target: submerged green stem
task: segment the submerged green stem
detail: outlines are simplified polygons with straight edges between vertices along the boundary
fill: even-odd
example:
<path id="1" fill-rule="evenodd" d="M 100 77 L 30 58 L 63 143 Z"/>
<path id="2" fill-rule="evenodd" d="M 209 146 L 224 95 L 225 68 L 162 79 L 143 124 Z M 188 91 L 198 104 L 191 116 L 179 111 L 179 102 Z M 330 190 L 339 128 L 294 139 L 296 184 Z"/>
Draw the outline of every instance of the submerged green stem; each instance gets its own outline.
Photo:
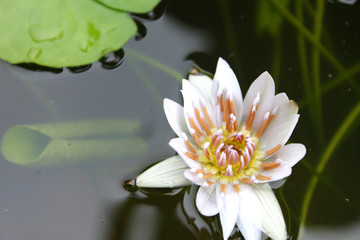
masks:
<path id="1" fill-rule="evenodd" d="M 271 0 L 271 2 L 282 15 L 300 32 L 312 43 L 335 68 L 337 71 L 341 72 L 346 71 L 344 67 L 331 52 L 318 41 L 317 41 L 315 37 L 309 30 L 305 28 L 303 24 L 294 16 L 277 0 Z M 348 79 L 356 91 L 360 94 L 360 89 L 359 84 L 352 79 Z"/>
<path id="2" fill-rule="evenodd" d="M 220 11 L 222 21 L 222 25 L 225 32 L 225 39 L 227 40 L 228 46 L 230 51 L 235 53 L 233 59 L 235 63 L 234 65 L 239 69 L 240 74 L 243 72 L 241 68 L 243 65 L 239 56 L 241 53 L 238 46 L 238 42 L 236 40 L 236 32 L 237 34 L 236 27 L 235 27 L 231 18 L 231 13 L 228 1 L 218 0 L 219 11 Z M 242 79 L 241 74 L 237 79 Z"/>
<path id="3" fill-rule="evenodd" d="M 323 145 L 323 133 L 322 120 L 321 87 L 320 74 L 321 76 L 320 63 L 320 54 L 318 46 L 314 46 L 312 54 L 312 67 L 313 75 L 314 101 L 316 117 L 315 119 L 316 129 L 318 134 L 318 138 L 321 146 Z M 317 0 L 317 10 L 314 21 L 314 29 L 313 34 L 315 42 L 321 43 L 321 36 L 323 19 L 324 5 L 324 0 Z"/>
<path id="4" fill-rule="evenodd" d="M 134 61 L 132 56 L 130 56 L 128 57 L 130 65 L 135 71 L 139 76 L 139 77 L 147 88 L 148 88 L 151 94 L 158 103 L 162 103 L 163 99 L 163 98 L 156 87 L 154 87 L 154 86 L 148 78 L 148 77 L 142 70 L 135 61 Z"/>
<path id="5" fill-rule="evenodd" d="M 282 37 L 281 31 L 274 39 L 274 46 L 272 66 L 272 75 L 275 82 L 275 86 L 277 90 L 279 87 L 280 72 L 281 64 Z"/>
<path id="6" fill-rule="evenodd" d="M 313 175 L 311 179 L 305 195 L 302 207 L 301 215 L 301 219 L 299 231 L 297 239 L 303 239 L 303 234 L 309 208 L 313 194 L 319 180 L 319 176 L 323 171 L 330 158 L 340 144 L 344 137 L 355 120 L 359 117 L 360 113 L 360 100 L 353 109 L 348 115 L 335 134 L 327 146 L 316 168 L 316 175 Z"/>
<path id="7" fill-rule="evenodd" d="M 162 63 L 143 54 L 135 50 L 130 48 L 126 48 L 126 52 L 130 55 L 143 61 L 155 67 L 172 76 L 180 82 L 181 82 L 182 79 L 184 75 L 171 68 Z"/>
<path id="8" fill-rule="evenodd" d="M 314 101 L 312 91 L 310 80 L 309 66 L 308 65 L 306 49 L 304 36 L 300 33 L 298 33 L 297 36 L 298 50 L 300 61 L 301 76 L 304 88 L 304 91 L 305 97 L 310 115 L 311 116 L 315 114 L 315 111 L 314 104 L 311 103 Z M 302 1 L 296 1 L 296 14 L 299 21 L 302 25 L 303 19 L 303 10 Z"/>
<path id="9" fill-rule="evenodd" d="M 344 72 L 342 72 L 339 76 L 328 82 L 324 84 L 322 88 L 322 92 L 323 94 L 326 93 L 335 87 L 342 83 L 347 79 L 352 77 L 360 72 L 360 63 L 357 63 Z"/>

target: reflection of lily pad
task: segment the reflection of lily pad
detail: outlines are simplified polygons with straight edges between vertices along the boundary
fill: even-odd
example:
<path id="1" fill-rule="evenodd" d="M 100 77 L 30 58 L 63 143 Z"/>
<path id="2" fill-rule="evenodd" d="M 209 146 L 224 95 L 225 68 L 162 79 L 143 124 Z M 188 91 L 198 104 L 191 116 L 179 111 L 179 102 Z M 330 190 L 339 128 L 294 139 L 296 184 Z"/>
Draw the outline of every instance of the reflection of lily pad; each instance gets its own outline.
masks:
<path id="1" fill-rule="evenodd" d="M 10 162 L 22 165 L 47 165 L 62 164 L 86 161 L 95 161 L 107 159 L 120 159 L 132 156 L 137 156 L 143 154 L 147 151 L 147 142 L 133 133 L 140 128 L 140 121 L 108 119 L 98 120 L 70 122 L 42 124 L 34 125 L 18 125 L 11 128 L 5 133 L 1 143 L 1 151 L 5 159 Z"/>
<path id="2" fill-rule="evenodd" d="M 145 13 L 150 11 L 153 10 L 156 5 L 161 1 L 159 0 L 99 0 L 99 2 L 101 2 L 108 6 L 109 6 L 116 9 L 127 11 L 135 13 Z"/>
<path id="3" fill-rule="evenodd" d="M 61 0 L 2 0 L 0 3 L 0 57 L 12 63 L 31 62 L 52 67 L 59 67 L 83 65 L 91 63 L 97 60 L 107 53 L 121 48 L 136 32 L 136 25 L 129 15 L 125 12 L 114 10 L 94 1 L 86 0 L 65 1 Z"/>

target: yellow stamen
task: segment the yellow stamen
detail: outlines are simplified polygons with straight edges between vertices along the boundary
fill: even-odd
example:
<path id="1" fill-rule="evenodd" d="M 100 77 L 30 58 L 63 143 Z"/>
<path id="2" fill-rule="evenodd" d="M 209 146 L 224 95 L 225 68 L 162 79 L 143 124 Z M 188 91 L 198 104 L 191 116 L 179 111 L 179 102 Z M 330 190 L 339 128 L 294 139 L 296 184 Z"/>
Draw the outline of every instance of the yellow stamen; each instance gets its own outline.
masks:
<path id="1" fill-rule="evenodd" d="M 223 101 L 223 97 L 221 93 L 220 98 L 218 98 L 219 104 L 220 102 L 220 108 L 222 113 L 224 110 Z"/>
<path id="2" fill-rule="evenodd" d="M 269 117 L 265 118 L 261 124 L 261 125 L 255 135 L 255 137 L 260 138 L 260 137 L 264 131 L 267 127 L 271 120 L 273 119 L 274 115 L 272 114 L 270 114 Z"/>
<path id="3" fill-rule="evenodd" d="M 204 173 L 204 170 L 202 169 L 198 169 L 194 172 L 197 174 L 202 173 Z"/>
<path id="4" fill-rule="evenodd" d="M 192 145 L 190 144 L 189 140 L 186 140 L 185 142 L 187 146 L 192 153 L 196 153 L 196 151 Z"/>
<path id="5" fill-rule="evenodd" d="M 249 178 L 242 178 L 241 181 L 248 184 L 252 184 L 253 182 L 254 181 Z"/>
<path id="6" fill-rule="evenodd" d="M 190 125 L 195 131 L 198 136 L 201 136 L 202 135 L 200 131 L 194 121 L 193 118 L 190 117 L 189 120 Z"/>
<path id="7" fill-rule="evenodd" d="M 234 184 L 233 186 L 236 192 L 239 193 L 241 191 L 239 185 L 238 184 Z"/>
<path id="8" fill-rule="evenodd" d="M 275 161 L 273 162 L 262 163 L 261 162 L 260 167 L 264 168 L 264 170 L 269 170 L 274 169 L 280 166 L 280 162 Z"/>
<path id="9" fill-rule="evenodd" d="M 193 133 L 192 136 L 195 141 L 198 145 L 200 148 L 202 145 L 202 143 L 197 136 L 196 133 Z"/>
<path id="10" fill-rule="evenodd" d="M 235 115 L 235 109 L 233 100 L 230 101 L 229 99 L 229 114 L 231 114 L 231 113 Z"/>
<path id="11" fill-rule="evenodd" d="M 205 179 L 211 178 L 210 177 L 214 174 L 210 172 L 203 175 L 204 180 Z"/>
<path id="12" fill-rule="evenodd" d="M 221 191 L 220 189 L 221 195 L 224 195 L 225 194 L 226 186 L 225 184 L 221 184 Z"/>
<path id="13" fill-rule="evenodd" d="M 213 129 L 215 127 L 207 111 L 207 108 L 204 106 L 202 106 L 202 110 L 204 114 L 206 120 L 208 124 L 209 124 L 211 129 Z"/>
<path id="14" fill-rule="evenodd" d="M 211 132 L 207 125 L 205 121 L 205 119 L 201 118 L 200 121 L 201 126 L 205 131 L 207 135 L 207 136 L 211 135 Z"/>
<path id="15" fill-rule="evenodd" d="M 198 155 L 188 152 L 185 152 L 185 154 L 187 157 L 196 161 L 198 160 Z"/>
<path id="16" fill-rule="evenodd" d="M 227 122 L 229 117 L 229 114 L 228 109 L 229 111 L 228 103 L 228 99 L 225 99 L 224 104 L 223 110 L 224 108 L 223 115 L 223 122 Z"/>
<path id="17" fill-rule="evenodd" d="M 265 154 L 265 156 L 268 156 L 273 154 L 279 150 L 279 148 L 280 150 L 282 146 L 283 145 L 279 144 L 278 145 L 271 149 L 266 151 Z"/>
<path id="18" fill-rule="evenodd" d="M 256 177 L 257 179 L 266 181 L 271 180 L 271 177 L 263 176 L 265 175 L 258 174 Z"/>

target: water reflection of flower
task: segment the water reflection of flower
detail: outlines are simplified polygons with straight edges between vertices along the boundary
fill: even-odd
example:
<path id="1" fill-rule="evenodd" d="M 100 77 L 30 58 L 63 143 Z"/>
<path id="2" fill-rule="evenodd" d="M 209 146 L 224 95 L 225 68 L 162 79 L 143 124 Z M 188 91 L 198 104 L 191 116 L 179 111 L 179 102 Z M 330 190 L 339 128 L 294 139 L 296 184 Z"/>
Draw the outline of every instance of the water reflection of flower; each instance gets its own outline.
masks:
<path id="1" fill-rule="evenodd" d="M 200 213 L 205 216 L 211 216 L 219 214 L 221 222 L 224 240 L 228 238 L 236 224 L 246 239 L 260 239 L 262 231 L 273 239 L 285 239 L 287 235 L 285 222 L 279 205 L 269 183 L 288 177 L 291 173 L 291 168 L 305 155 L 306 149 L 302 144 L 285 144 L 289 138 L 298 120 L 298 106 L 283 93 L 275 95 L 274 83 L 269 73 L 265 72 L 254 81 L 243 100 L 238 82 L 232 70 L 226 62 L 220 57 L 213 81 L 205 75 L 190 75 L 189 80 L 183 80 L 182 91 L 184 102 L 184 107 L 168 99 L 164 99 L 164 109 L 170 125 L 179 137 L 171 140 L 169 144 L 176 150 L 180 157 L 174 157 L 159 163 L 142 174 L 137 179 L 137 185 L 143 187 L 173 187 L 186 185 L 192 182 L 200 186 L 196 199 L 196 205 Z"/>

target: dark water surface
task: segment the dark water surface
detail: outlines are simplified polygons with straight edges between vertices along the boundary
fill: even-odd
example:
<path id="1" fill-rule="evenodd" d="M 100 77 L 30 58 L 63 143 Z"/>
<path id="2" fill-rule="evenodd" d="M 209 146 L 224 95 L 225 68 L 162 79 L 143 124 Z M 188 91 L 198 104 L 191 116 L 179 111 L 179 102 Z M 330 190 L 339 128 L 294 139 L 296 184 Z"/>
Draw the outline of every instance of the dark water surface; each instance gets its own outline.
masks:
<path id="1" fill-rule="evenodd" d="M 180 81 L 194 64 L 212 73 L 219 56 L 225 58 L 235 71 L 244 94 L 251 82 L 266 69 L 275 79 L 277 92 L 285 92 L 300 105 L 300 120 L 290 140 L 303 143 L 307 148 L 307 155 L 293 170 L 293 174 L 277 192 L 287 224 L 289 236 L 296 240 L 304 214 L 302 210 L 310 182 L 316 175 L 318 181 L 308 206 L 305 229 L 302 235 L 304 239 L 360 239 L 360 198 L 358 170 L 360 166 L 359 129 L 359 114 L 354 119 L 330 152 L 329 145 L 343 122 L 360 101 L 359 61 L 360 52 L 359 3 L 348 5 L 330 1 L 325 2 L 321 41 L 338 65 L 320 53 L 319 67 L 314 66 L 314 43 L 304 40 L 305 62 L 301 58 L 301 33 L 294 22 L 284 16 L 288 13 L 295 15 L 299 8 L 294 2 L 281 15 L 273 3 L 269 17 L 258 9 L 264 8 L 264 1 L 220 1 L 165 1 L 151 16 L 133 16 L 138 19 L 140 28 L 138 36 L 128 42 L 117 56 L 109 55 L 107 60 L 81 68 L 36 72 L 0 61 L 0 105 L 1 113 L 0 136 L 13 126 L 23 124 L 31 125 L 43 123 L 71 123 L 75 121 L 99 121 L 103 119 L 115 119 L 132 123 L 131 131 L 109 132 L 101 124 L 91 128 L 107 132 L 100 136 L 91 136 L 90 142 L 82 143 L 83 137 L 68 137 L 68 149 L 84 146 L 85 153 L 63 157 L 56 153 L 44 158 L 41 163 L 20 165 L 9 162 L 2 156 L 0 160 L 0 240 L 51 240 L 74 239 L 78 240 L 153 239 L 221 239 L 218 218 L 202 218 L 197 212 L 193 202 L 196 188 L 144 192 L 124 189 L 123 182 L 134 177 L 150 165 L 175 153 L 167 144 L 174 135 L 166 120 L 161 101 L 165 97 L 181 102 Z M 305 25 L 312 34 L 314 19 L 318 17 L 317 5 L 309 1 L 303 1 L 302 9 Z M 321 89 L 339 77 L 346 75 L 339 84 L 317 98 L 306 101 L 306 92 L 312 95 L 318 70 Z M 321 170 L 316 167 L 328 149 L 331 154 Z M 276 31 L 269 22 L 278 17 L 282 23 Z M 48 141 L 35 138 L 33 145 L 40 148 Z M 268 25 L 260 29 L 257 24 L 265 19 Z M 310 90 L 305 87 L 304 78 L 310 78 Z M 235 231 L 232 239 L 241 239 L 241 235 Z M 121 66 L 110 69 L 120 61 Z M 347 74 L 354 65 L 353 73 Z M 31 159 L 30 154 L 22 159 Z M 309 68 L 304 72 L 304 64 Z"/>

